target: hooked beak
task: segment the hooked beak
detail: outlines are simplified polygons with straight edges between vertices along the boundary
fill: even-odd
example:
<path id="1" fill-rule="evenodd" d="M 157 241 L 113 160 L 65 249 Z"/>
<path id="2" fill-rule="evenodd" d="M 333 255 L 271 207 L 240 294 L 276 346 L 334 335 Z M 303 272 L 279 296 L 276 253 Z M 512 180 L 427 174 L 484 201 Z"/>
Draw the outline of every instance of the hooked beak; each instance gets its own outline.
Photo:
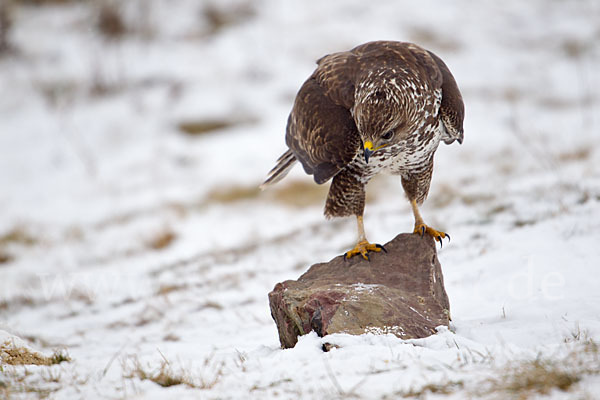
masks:
<path id="1" fill-rule="evenodd" d="M 374 151 L 373 144 L 371 141 L 368 141 L 364 143 L 364 154 L 365 162 L 368 163 L 369 161 L 370 156 L 372 155 Z"/>

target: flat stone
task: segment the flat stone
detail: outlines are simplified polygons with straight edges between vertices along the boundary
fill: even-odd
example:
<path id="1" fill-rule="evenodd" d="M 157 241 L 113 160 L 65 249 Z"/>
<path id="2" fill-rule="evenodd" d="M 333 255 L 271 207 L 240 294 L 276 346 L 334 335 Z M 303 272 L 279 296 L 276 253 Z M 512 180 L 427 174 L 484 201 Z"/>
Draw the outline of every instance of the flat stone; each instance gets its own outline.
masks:
<path id="1" fill-rule="evenodd" d="M 269 294 L 271 314 L 277 325 L 281 346 L 289 349 L 296 344 L 298 336 L 314 331 L 320 336 L 336 333 L 360 334 L 367 333 L 384 334 L 391 333 L 403 339 L 426 337 L 436 332 L 436 327 L 449 324 L 449 301 L 444 287 L 441 266 L 437 257 L 435 240 L 428 236 L 422 237 L 415 234 L 400 234 L 384 246 L 388 253 L 370 253 L 370 262 L 357 255 L 346 261 L 343 254 L 326 263 L 315 264 L 297 280 L 288 280 L 277 284 Z"/>

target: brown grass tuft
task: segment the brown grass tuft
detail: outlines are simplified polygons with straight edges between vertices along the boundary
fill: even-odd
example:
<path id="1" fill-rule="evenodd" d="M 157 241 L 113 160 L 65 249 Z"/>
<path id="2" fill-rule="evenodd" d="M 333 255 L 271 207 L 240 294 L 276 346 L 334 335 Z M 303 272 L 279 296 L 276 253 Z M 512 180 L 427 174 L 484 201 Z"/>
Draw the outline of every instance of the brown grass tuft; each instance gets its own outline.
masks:
<path id="1" fill-rule="evenodd" d="M 584 55 L 591 50 L 594 46 L 593 40 L 585 41 L 578 39 L 568 38 L 563 40 L 561 44 L 562 51 L 570 58 L 578 58 Z"/>
<path id="2" fill-rule="evenodd" d="M 206 367 L 211 369 L 212 378 L 208 379 L 201 377 L 195 378 L 192 373 L 181 366 L 175 369 L 169 361 L 161 354 L 162 360 L 158 368 L 153 368 L 149 365 L 142 365 L 138 358 L 134 356 L 130 357 L 123 362 L 123 377 L 128 379 L 137 378 L 143 380 L 149 380 L 163 387 L 167 387 L 179 385 L 185 385 L 192 388 L 205 389 L 211 389 L 219 380 L 223 371 L 223 365 L 211 365 L 211 359 L 207 358 L 204 363 Z"/>
<path id="3" fill-rule="evenodd" d="M 164 249 L 168 247 L 176 240 L 177 236 L 173 230 L 169 228 L 166 228 L 161 231 L 155 234 L 147 243 L 148 247 L 154 250 L 160 250 Z"/>
<path id="4" fill-rule="evenodd" d="M 443 50 L 449 52 L 455 52 L 461 49 L 460 43 L 449 36 L 437 32 L 423 26 L 415 26 L 410 30 L 409 36 L 413 42 L 418 43 L 426 48 L 432 48 L 438 50 Z"/>
<path id="5" fill-rule="evenodd" d="M 513 222 L 513 226 L 516 228 L 521 228 L 527 226 L 535 225 L 535 224 L 540 221 L 533 219 L 518 219 Z"/>
<path id="6" fill-rule="evenodd" d="M 0 264 L 3 264 L 12 262 L 14 259 L 14 257 L 8 253 L 4 251 L 0 250 Z"/>
<path id="7" fill-rule="evenodd" d="M 16 4 L 35 5 L 36 6 L 57 5 L 65 4 L 69 3 L 73 3 L 80 0 L 12 0 L 13 3 Z"/>
<path id="8" fill-rule="evenodd" d="M 435 195 L 428 199 L 428 204 L 435 208 L 439 208 L 446 207 L 456 201 L 458 201 L 468 206 L 491 203 L 497 199 L 494 195 L 487 193 L 476 193 L 457 190 L 454 186 L 446 184 L 440 184 L 436 189 Z"/>
<path id="9" fill-rule="evenodd" d="M 160 368 L 156 371 L 151 371 L 142 367 L 142 366 L 137 359 L 136 363 L 132 372 L 134 376 L 142 380 L 149 380 L 163 387 L 167 387 L 184 384 L 190 387 L 195 387 L 195 385 L 185 371 L 175 372 L 166 360 L 162 361 Z"/>
<path id="10" fill-rule="evenodd" d="M 410 391 L 401 393 L 401 396 L 407 398 L 429 398 L 428 396 L 432 394 L 439 395 L 446 395 L 451 394 L 464 387 L 464 383 L 461 381 L 450 381 L 443 383 L 430 383 L 425 385 L 418 389 L 411 389 Z"/>
<path id="11" fill-rule="evenodd" d="M 0 4 L 0 55 L 9 52 L 12 48 L 10 40 L 10 36 L 13 25 L 13 22 L 10 8 L 9 7 L 9 3 L 6 1 L 2 1 Z"/>
<path id="12" fill-rule="evenodd" d="M 254 185 L 221 187 L 214 189 L 206 196 L 205 203 L 210 204 L 228 204 L 240 201 L 253 200 L 270 201 L 293 207 L 303 207 L 315 205 L 324 204 L 328 189 L 328 185 L 318 185 L 309 181 L 290 180 L 263 191 Z"/>
<path id="13" fill-rule="evenodd" d="M 55 350 L 50 358 L 51 362 L 51 364 L 59 364 L 63 362 L 71 362 L 72 358 L 69 356 L 67 351 L 65 350 Z"/>
<path id="14" fill-rule="evenodd" d="M 198 310 L 210 309 L 219 310 L 223 310 L 224 308 L 225 307 L 221 304 L 217 302 L 209 300 L 207 300 L 198 307 Z"/>
<path id="15" fill-rule="evenodd" d="M 28 295 L 16 295 L 9 299 L 1 300 L 0 303 L 0 310 L 10 310 L 14 312 L 16 308 L 17 309 L 21 307 L 30 307 L 36 305 L 37 303 L 35 299 Z"/>
<path id="16" fill-rule="evenodd" d="M 513 394 L 536 393 L 545 395 L 549 393 L 555 388 L 566 392 L 573 385 L 581 380 L 581 376 L 575 371 L 568 369 L 554 361 L 537 359 L 532 361 L 527 361 L 513 369 L 501 379 L 492 385 L 493 391 L 501 391 Z"/>
<path id="17" fill-rule="evenodd" d="M 207 120 L 201 120 L 195 121 L 191 120 L 182 122 L 177 125 L 179 131 L 188 135 L 193 136 L 200 135 L 217 131 L 224 130 L 236 125 L 236 122 L 232 121 L 215 119 L 211 119 Z"/>
<path id="18" fill-rule="evenodd" d="M 163 338 L 164 341 L 169 341 L 176 342 L 181 340 L 181 338 L 177 335 L 173 333 L 167 333 Z"/>
<path id="19" fill-rule="evenodd" d="M 180 284 L 166 284 L 160 285 L 160 286 L 156 292 L 156 295 L 161 295 L 163 296 L 173 292 L 184 290 L 188 288 L 188 286 L 185 282 Z"/>
<path id="20" fill-rule="evenodd" d="M 7 247 L 16 245 L 19 246 L 24 246 L 28 247 L 36 245 L 39 241 L 24 228 L 20 226 L 16 226 L 3 234 L 0 234 L 0 264 L 6 264 L 12 262 L 15 258 L 7 248 Z M 2 308 L 2 304 L 0 301 L 0 308 Z"/>
<path id="21" fill-rule="evenodd" d="M 205 5 L 201 12 L 201 15 L 207 26 L 207 34 L 212 35 L 227 27 L 244 22 L 256 14 L 251 2 L 237 4 L 226 6 L 215 2 Z"/>
<path id="22" fill-rule="evenodd" d="M 302 207 L 320 204 L 324 204 L 329 185 L 318 185 L 310 181 L 289 181 L 288 183 L 275 187 L 270 194 L 267 191 L 267 195 L 271 195 L 274 201 L 283 204 L 295 207 Z"/>
<path id="23" fill-rule="evenodd" d="M 47 365 L 59 364 L 64 361 L 72 361 L 67 352 L 63 350 L 55 350 L 52 356 L 48 357 L 40 353 L 31 350 L 25 347 L 17 347 L 12 343 L 7 341 L 0 345 L 0 360 L 2 364 L 13 365 Z"/>
<path id="24" fill-rule="evenodd" d="M 25 246 L 32 246 L 38 243 L 37 239 L 26 231 L 24 227 L 17 226 L 6 232 L 0 236 L 0 246 L 4 245 L 13 244 L 17 244 Z"/>
<path id="25" fill-rule="evenodd" d="M 413 388 L 407 391 L 396 392 L 396 398 L 428 398 L 432 395 L 444 395 L 461 393 L 460 398 L 536 399 L 549 394 L 556 390 L 567 392 L 573 389 L 576 384 L 588 376 L 597 377 L 600 373 L 600 355 L 598 346 L 593 340 L 589 339 L 586 332 L 580 333 L 578 328 L 566 342 L 571 346 L 566 354 L 560 357 L 544 357 L 540 355 L 532 360 L 519 360 L 500 365 L 497 370 L 497 376 L 482 380 L 452 381 L 430 382 L 419 388 Z M 489 362 L 495 361 L 490 357 Z"/>
<path id="26" fill-rule="evenodd" d="M 570 151 L 566 151 L 561 153 L 557 156 L 558 161 L 562 162 L 583 161 L 589 159 L 590 155 L 591 155 L 593 146 L 587 147 L 581 147 Z"/>
<path id="27" fill-rule="evenodd" d="M 566 342 L 574 342 L 575 346 L 571 348 L 565 356 L 560 358 L 543 358 L 539 356 L 533 360 L 527 360 L 507 365 L 506 371 L 496 379 L 490 380 L 491 386 L 488 393 L 506 393 L 511 398 L 536 398 L 540 395 L 546 395 L 554 390 L 567 391 L 587 376 L 600 376 L 600 365 L 598 345 L 592 340 L 588 338 L 586 333 L 575 332 Z"/>
<path id="28" fill-rule="evenodd" d="M 98 10 L 96 26 L 98 30 L 106 39 L 117 40 L 123 37 L 128 32 L 122 14 L 122 12 L 115 2 L 102 1 Z"/>
<path id="29" fill-rule="evenodd" d="M 2 364 L 15 365 L 52 365 L 50 358 L 43 355 L 41 353 L 33 352 L 27 348 L 21 347 L 15 347 L 9 346 L 6 342 L 0 346 L 0 356 Z"/>
<path id="30" fill-rule="evenodd" d="M 228 204 L 240 201 L 257 198 L 261 192 L 258 186 L 231 186 L 227 187 L 218 187 L 209 192 L 205 200 L 208 204 Z"/>

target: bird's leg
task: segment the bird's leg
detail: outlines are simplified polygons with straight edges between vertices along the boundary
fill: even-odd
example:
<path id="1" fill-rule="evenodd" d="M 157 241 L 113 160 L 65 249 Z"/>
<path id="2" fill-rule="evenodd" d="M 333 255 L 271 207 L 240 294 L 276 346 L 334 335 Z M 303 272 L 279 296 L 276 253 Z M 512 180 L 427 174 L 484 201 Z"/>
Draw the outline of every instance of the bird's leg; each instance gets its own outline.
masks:
<path id="1" fill-rule="evenodd" d="M 363 219 L 362 215 L 357 215 L 358 235 L 358 242 L 356 246 L 351 250 L 345 253 L 344 258 L 348 259 L 355 255 L 360 254 L 364 259 L 369 260 L 368 252 L 371 251 L 378 252 L 382 251 L 387 252 L 382 245 L 369 243 L 366 238 Z"/>
<path id="2" fill-rule="evenodd" d="M 442 245 L 442 239 L 447 237 L 450 241 L 450 235 L 444 232 L 438 231 L 428 226 L 424 223 L 423 219 L 420 214 L 417 203 L 415 199 L 410 201 L 412 208 L 415 220 L 414 233 L 420 234 L 422 236 L 426 233 L 434 238 L 434 239 L 439 241 L 440 245 Z"/>

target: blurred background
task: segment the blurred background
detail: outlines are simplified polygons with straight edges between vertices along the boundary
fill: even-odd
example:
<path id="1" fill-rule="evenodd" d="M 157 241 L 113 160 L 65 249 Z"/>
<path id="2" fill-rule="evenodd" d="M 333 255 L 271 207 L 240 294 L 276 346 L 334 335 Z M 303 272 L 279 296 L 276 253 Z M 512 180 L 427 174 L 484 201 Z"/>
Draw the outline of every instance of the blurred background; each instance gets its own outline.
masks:
<path id="1" fill-rule="evenodd" d="M 319 57 L 372 40 L 413 41 L 439 55 L 449 65 L 463 94 L 466 110 L 464 145 L 439 146 L 430 197 L 423 209 L 424 218 L 434 226 L 452 233 L 452 243 L 440 253 L 456 324 L 498 312 L 507 304 L 555 307 L 552 298 L 510 297 L 513 287 L 497 287 L 499 280 L 528 265 L 536 275 L 549 266 L 560 273 L 568 266 L 575 281 L 565 280 L 561 300 L 590 301 L 597 279 L 587 279 L 597 252 L 600 204 L 600 72 L 600 4 L 596 1 L 426 1 L 321 1 L 235 0 L 213 1 L 169 0 L 0 0 L 0 328 L 26 336 L 40 347 L 65 346 L 91 369 L 102 366 L 126 342 L 140 354 L 154 354 L 157 345 L 183 355 L 193 342 L 198 354 L 230 348 L 235 343 L 278 345 L 276 331 L 269 315 L 266 294 L 278 281 L 295 278 L 311 264 L 338 256 L 355 243 L 355 222 L 350 219 L 327 221 L 322 214 L 327 185 L 317 187 L 299 166 L 283 182 L 263 193 L 257 188 L 285 148 L 285 124 L 296 93 Z M 412 230 L 412 217 L 397 177 L 381 177 L 370 183 L 365 221 L 370 240 L 384 243 L 399 233 Z M 481 283 L 483 299 L 476 304 L 464 294 L 473 282 Z"/>
<path id="2" fill-rule="evenodd" d="M 260 195 L 256 187 L 284 148 L 285 121 L 297 90 L 314 68 L 316 59 L 327 53 L 348 49 L 368 40 L 387 39 L 415 42 L 439 54 L 452 68 L 466 101 L 465 146 L 442 149 L 450 160 L 444 170 L 469 169 L 469 178 L 490 173 L 492 160 L 514 170 L 530 164 L 551 170 L 559 160 L 590 157 L 598 137 L 598 98 L 599 6 L 591 1 L 562 1 L 473 5 L 467 2 L 447 5 L 431 1 L 417 7 L 402 2 L 384 1 L 368 6 L 358 2 L 303 3 L 258 1 L 111 1 L 3 0 L 0 7 L 1 163 L 0 231 L 47 237 L 49 241 L 100 233 L 111 226 L 146 220 L 143 232 L 153 229 L 172 240 L 188 235 L 169 228 L 188 211 L 198 215 L 213 206 L 252 199 L 253 207 L 268 202 L 321 206 L 326 188 L 314 186 L 300 171 L 274 191 Z M 218 231 L 231 236 L 231 230 L 192 226 L 197 243 L 220 240 Z M 449 188 L 457 185 L 443 177 L 434 181 Z M 235 235 L 246 230 L 244 222 L 236 221 Z M 124 236 L 131 239 L 143 233 L 134 228 Z M 14 257 L 9 250 L 4 250 L 4 258 Z M 374 182 L 373 201 L 379 190 Z"/>

